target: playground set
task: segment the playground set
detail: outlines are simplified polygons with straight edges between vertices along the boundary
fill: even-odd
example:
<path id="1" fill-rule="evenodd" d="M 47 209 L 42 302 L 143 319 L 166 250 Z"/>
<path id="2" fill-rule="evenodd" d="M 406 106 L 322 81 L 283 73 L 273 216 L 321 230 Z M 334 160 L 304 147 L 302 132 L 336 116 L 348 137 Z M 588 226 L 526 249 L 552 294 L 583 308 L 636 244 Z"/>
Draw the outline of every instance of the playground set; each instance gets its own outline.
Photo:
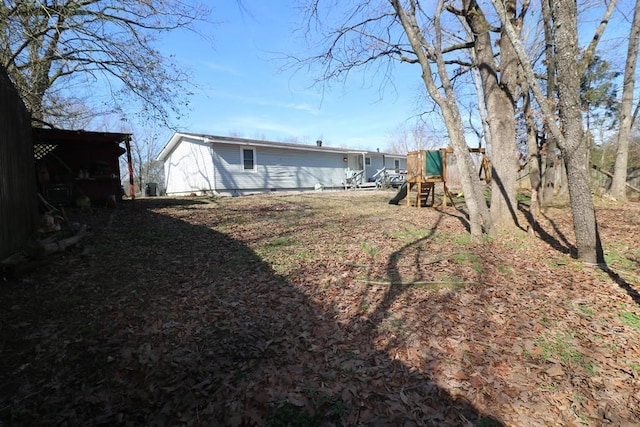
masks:
<path id="1" fill-rule="evenodd" d="M 389 204 L 399 204 L 401 200 L 407 198 L 407 206 L 425 207 L 429 205 L 429 198 L 431 198 L 431 206 L 435 207 L 435 185 L 443 183 L 443 193 L 442 206 L 447 206 L 448 200 L 454 201 L 447 185 L 447 156 L 453 152 L 452 147 L 436 150 L 428 150 L 412 151 L 407 154 L 407 175 L 406 180 L 400 188 L 396 196 L 389 200 Z M 484 178 L 486 182 L 490 182 L 490 170 L 489 161 L 485 154 L 485 148 L 469 148 L 469 152 L 482 154 L 480 165 L 479 178 Z"/>

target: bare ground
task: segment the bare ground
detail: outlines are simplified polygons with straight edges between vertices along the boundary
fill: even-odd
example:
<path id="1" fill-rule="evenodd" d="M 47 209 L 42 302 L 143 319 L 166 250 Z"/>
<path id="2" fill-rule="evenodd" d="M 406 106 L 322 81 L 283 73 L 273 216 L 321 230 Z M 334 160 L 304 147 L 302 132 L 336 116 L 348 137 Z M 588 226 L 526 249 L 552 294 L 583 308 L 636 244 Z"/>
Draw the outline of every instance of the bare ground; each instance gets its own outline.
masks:
<path id="1" fill-rule="evenodd" d="M 54 256 L 0 283 L 0 425 L 441 425 L 620 425 L 640 425 L 640 278 L 640 205 L 598 205 L 598 219 L 610 270 L 586 266 L 575 260 L 569 209 L 549 209 L 539 231 L 544 240 L 520 231 L 494 239 L 472 240 L 466 232 L 464 216 L 457 209 L 419 209 L 386 204 L 392 192 L 376 191 L 275 195 L 209 199 L 147 199 L 123 203 L 114 210 L 95 208 L 91 213 L 69 212 L 71 219 L 92 226 L 92 235 L 82 246 Z"/>

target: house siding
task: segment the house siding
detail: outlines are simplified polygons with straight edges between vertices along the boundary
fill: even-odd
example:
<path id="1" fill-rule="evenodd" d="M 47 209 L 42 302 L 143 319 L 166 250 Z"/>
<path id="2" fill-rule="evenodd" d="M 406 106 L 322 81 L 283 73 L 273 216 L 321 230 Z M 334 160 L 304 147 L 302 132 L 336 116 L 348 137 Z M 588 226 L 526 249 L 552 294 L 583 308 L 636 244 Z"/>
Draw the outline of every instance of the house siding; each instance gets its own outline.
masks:
<path id="1" fill-rule="evenodd" d="M 262 191 L 312 189 L 319 183 L 327 187 L 334 187 L 341 186 L 344 179 L 344 172 L 342 154 L 337 153 L 307 152 L 300 150 L 292 150 L 245 145 L 217 144 L 213 143 L 216 187 L 217 192 L 227 192 L 236 193 Z M 240 150 L 252 147 L 255 151 L 255 170 L 244 170 Z"/>
<path id="2" fill-rule="evenodd" d="M 368 168 L 367 173 L 368 177 L 370 177 L 385 166 L 385 161 L 386 159 L 381 155 L 372 155 L 368 156 L 371 160 L 371 165 L 366 167 Z"/>
<path id="3" fill-rule="evenodd" d="M 165 186 L 167 194 L 174 193 L 211 192 L 215 189 L 214 174 L 212 159 L 212 152 L 211 145 L 196 139 L 185 138 L 175 148 L 168 157 L 164 164 L 165 180 Z"/>
<path id="4" fill-rule="evenodd" d="M 384 166 L 391 168 L 394 160 L 398 159 L 406 166 L 406 160 L 402 156 L 388 155 L 383 153 L 354 151 L 336 148 L 324 148 L 290 144 L 271 143 L 267 141 L 240 139 L 193 134 L 175 134 L 158 158 L 164 161 L 166 194 L 204 194 L 239 195 L 275 191 L 298 191 L 314 189 L 320 183 L 325 189 L 344 188 L 345 168 L 356 169 L 365 168 L 364 181 L 370 181 L 372 176 Z M 244 153 L 251 149 L 252 162 L 250 157 L 244 159 Z M 365 157 L 370 159 L 370 165 L 365 165 Z M 254 169 L 244 169 L 252 165 Z"/>

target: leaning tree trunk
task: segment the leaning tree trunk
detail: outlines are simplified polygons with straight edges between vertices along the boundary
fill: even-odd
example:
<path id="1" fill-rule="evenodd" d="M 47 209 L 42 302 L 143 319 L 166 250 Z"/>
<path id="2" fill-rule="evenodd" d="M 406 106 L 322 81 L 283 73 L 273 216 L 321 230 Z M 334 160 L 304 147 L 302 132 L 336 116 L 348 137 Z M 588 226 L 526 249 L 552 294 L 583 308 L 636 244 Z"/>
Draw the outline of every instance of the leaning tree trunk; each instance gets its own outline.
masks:
<path id="1" fill-rule="evenodd" d="M 635 71 L 638 54 L 638 44 L 640 37 L 640 0 L 636 0 L 632 25 L 632 30 L 630 35 L 625 68 L 621 109 L 621 116 L 620 127 L 618 135 L 616 158 L 612 183 L 609 194 L 619 200 L 626 201 L 626 189 L 628 158 L 629 144 L 629 140 L 632 122 L 632 109 L 635 77 Z"/>
<path id="2" fill-rule="evenodd" d="M 492 222 L 491 216 L 485 200 L 482 188 L 476 174 L 476 166 L 471 158 L 467 144 L 464 135 L 464 131 L 461 118 L 456 103 L 449 100 L 443 100 L 447 107 L 443 108 L 443 115 L 447 124 L 448 132 L 453 150 L 456 157 L 456 162 L 461 178 L 461 183 L 462 189 L 465 195 L 465 203 L 468 209 L 469 213 L 470 230 L 472 235 L 479 236 L 484 232 L 490 235 L 494 234 L 494 226 Z"/>
<path id="3" fill-rule="evenodd" d="M 472 235 L 479 236 L 484 232 L 488 234 L 493 234 L 493 226 L 487 205 L 485 201 L 481 185 L 476 176 L 475 167 L 466 143 L 461 116 L 456 102 L 455 93 L 447 74 L 448 70 L 440 49 L 442 32 L 440 25 L 440 17 L 442 10 L 442 2 L 440 2 L 434 20 L 436 42 L 433 46 L 426 40 L 416 18 L 417 0 L 411 0 L 409 6 L 405 7 L 401 0 L 389 0 L 399 19 L 413 50 L 419 61 L 422 71 L 422 78 L 428 93 L 440 108 L 446 125 L 461 177 L 461 184 L 465 197 L 465 202 L 469 211 L 470 230 Z M 435 82 L 431 65 L 435 63 L 443 92 L 439 91 L 439 87 Z"/>

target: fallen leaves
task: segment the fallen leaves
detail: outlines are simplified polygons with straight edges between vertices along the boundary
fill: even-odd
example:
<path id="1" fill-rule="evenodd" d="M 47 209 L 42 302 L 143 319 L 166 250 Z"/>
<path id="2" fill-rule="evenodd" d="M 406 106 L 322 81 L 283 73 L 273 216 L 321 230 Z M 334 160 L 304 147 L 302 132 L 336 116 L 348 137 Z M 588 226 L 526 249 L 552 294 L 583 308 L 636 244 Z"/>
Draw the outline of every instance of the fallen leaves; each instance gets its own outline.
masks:
<path id="1" fill-rule="evenodd" d="M 640 422 L 640 386 L 638 306 L 628 291 L 638 285 L 627 280 L 627 291 L 604 272 L 585 268 L 543 241 L 516 234 L 484 243 L 469 240 L 458 212 L 390 206 L 385 193 L 328 193 L 219 199 L 206 203 L 189 199 L 140 201 L 120 205 L 108 230 L 95 225 L 90 257 L 71 252 L 53 258 L 46 267 L 0 289 L 1 344 L 0 421 L 10 424 L 251 425 L 471 425 L 482 419 L 498 419 L 509 425 L 573 425 Z M 602 232 L 605 243 L 621 242 L 625 254 L 640 254 L 632 233 L 640 218 L 637 206 L 603 211 L 597 216 L 609 225 Z M 546 213 L 562 236 L 572 236 L 569 211 L 551 210 Z M 105 222 L 96 210 L 95 224 Z"/>
<path id="2" fill-rule="evenodd" d="M 561 364 L 559 363 L 554 363 L 551 367 L 545 370 L 546 374 L 550 376 L 551 377 L 560 377 L 564 375 L 564 371 Z"/>

